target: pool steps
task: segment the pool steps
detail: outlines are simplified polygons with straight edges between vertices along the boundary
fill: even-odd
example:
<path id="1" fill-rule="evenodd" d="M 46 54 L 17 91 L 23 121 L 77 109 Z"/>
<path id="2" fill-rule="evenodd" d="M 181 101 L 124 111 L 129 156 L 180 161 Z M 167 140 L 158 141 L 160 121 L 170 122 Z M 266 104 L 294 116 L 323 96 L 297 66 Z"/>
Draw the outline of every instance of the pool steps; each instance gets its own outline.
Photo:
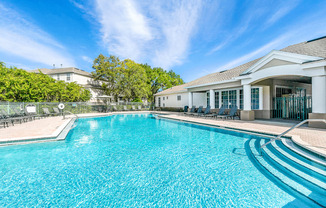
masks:
<path id="1" fill-rule="evenodd" d="M 318 207 L 326 207 L 326 167 L 323 166 L 305 158 L 293 152 L 285 146 L 279 141 L 275 141 L 269 144 L 260 151 L 260 146 L 266 142 L 265 139 L 257 139 L 259 138 L 249 140 L 249 144 L 251 155 L 256 163 L 264 170 L 264 174 L 267 175 L 277 181 L 279 185 L 285 189 L 289 190 L 292 194 L 301 196 L 300 199 L 303 199 L 309 206 Z"/>

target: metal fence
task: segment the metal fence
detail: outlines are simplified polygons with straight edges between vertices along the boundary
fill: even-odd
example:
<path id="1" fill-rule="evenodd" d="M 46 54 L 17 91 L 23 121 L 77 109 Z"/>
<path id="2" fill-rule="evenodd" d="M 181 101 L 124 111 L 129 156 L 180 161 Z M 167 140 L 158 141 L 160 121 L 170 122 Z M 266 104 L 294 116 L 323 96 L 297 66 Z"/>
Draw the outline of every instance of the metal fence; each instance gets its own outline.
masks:
<path id="1" fill-rule="evenodd" d="M 124 109 L 130 110 L 134 105 L 137 110 L 140 105 L 142 110 L 153 110 L 153 104 L 148 104 L 146 105 L 142 103 L 130 102 L 124 102 L 104 104 L 100 103 L 82 102 L 62 102 L 65 106 L 64 111 L 68 111 L 72 113 L 77 114 L 97 112 L 107 112 L 112 111 L 114 105 L 116 110 L 126 110 Z M 0 113 L 3 109 L 10 115 L 14 115 L 18 111 L 24 111 L 27 105 L 36 105 L 36 110 L 38 114 L 43 114 L 42 108 L 47 108 L 53 112 L 53 108 L 58 107 L 59 102 L 6 102 L 0 101 Z"/>
<path id="2" fill-rule="evenodd" d="M 312 112 L 312 100 L 310 96 L 308 97 L 281 97 L 273 98 L 273 104 L 272 117 L 275 118 L 289 119 L 298 120 L 304 120 L 308 118 L 308 114 Z"/>

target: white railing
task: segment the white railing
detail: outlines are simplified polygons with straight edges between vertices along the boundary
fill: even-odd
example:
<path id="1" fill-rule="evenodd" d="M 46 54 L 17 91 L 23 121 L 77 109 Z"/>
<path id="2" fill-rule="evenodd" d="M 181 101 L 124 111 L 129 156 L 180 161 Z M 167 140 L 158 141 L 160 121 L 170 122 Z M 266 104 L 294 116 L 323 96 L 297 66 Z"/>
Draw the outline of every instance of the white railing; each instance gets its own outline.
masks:
<path id="1" fill-rule="evenodd" d="M 322 122 L 326 123 L 326 120 L 324 119 L 307 119 L 303 121 L 298 124 L 297 124 L 293 126 L 289 129 L 285 131 L 276 137 L 272 139 L 268 142 L 260 146 L 260 150 L 266 146 L 267 145 L 271 143 L 276 140 L 281 140 L 282 137 L 289 132 L 298 127 L 299 127 L 304 124 L 308 122 Z"/>

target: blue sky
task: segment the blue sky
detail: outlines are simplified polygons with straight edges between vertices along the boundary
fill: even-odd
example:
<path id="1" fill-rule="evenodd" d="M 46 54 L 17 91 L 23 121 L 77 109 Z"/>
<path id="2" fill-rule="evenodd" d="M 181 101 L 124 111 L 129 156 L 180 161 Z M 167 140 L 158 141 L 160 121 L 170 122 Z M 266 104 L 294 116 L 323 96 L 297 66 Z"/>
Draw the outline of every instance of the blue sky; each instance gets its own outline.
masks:
<path id="1" fill-rule="evenodd" d="M 76 0 L 0 0 L 0 61 L 23 69 L 52 68 L 53 64 L 64 67 L 73 66 L 88 71 L 92 71 L 92 61 L 101 53 L 105 55 L 116 55 L 123 59 L 128 58 L 132 59 L 139 63 L 147 63 L 153 66 L 161 67 L 167 70 L 172 69 L 182 77 L 186 82 L 207 74 L 231 68 L 264 55 L 274 49 L 280 49 L 286 46 L 326 35 L 326 0 L 320 0 L 210 0 L 203 1 L 197 0 L 148 0 L 86 0 L 82 1 Z"/>

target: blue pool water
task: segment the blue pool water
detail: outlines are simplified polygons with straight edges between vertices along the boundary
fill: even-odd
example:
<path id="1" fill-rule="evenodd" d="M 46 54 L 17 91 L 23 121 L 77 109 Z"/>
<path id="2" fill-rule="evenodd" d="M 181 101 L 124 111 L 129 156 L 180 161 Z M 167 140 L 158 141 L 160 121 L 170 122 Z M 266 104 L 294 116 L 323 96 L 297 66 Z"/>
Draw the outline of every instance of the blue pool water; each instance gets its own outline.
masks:
<path id="1" fill-rule="evenodd" d="M 65 141 L 12 146 L 0 148 L 0 207 L 47 207 L 51 206 L 60 207 L 93 207 L 98 206 L 121 207 L 273 207 L 291 207 L 300 205 L 300 201 L 281 189 L 262 174 L 254 165 L 248 157 L 245 144 L 252 136 L 244 134 L 228 132 L 223 130 L 172 121 L 155 119 L 150 114 L 135 115 L 117 115 L 109 117 L 81 119 L 77 122 L 77 126 L 69 133 Z"/>

